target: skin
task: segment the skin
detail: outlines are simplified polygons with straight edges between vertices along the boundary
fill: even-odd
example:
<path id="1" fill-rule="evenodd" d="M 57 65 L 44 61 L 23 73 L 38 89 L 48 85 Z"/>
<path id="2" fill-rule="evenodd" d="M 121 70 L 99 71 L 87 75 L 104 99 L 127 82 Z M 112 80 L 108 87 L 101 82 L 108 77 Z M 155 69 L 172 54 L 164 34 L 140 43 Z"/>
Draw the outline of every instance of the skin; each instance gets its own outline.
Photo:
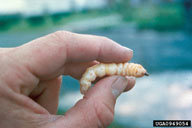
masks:
<path id="1" fill-rule="evenodd" d="M 135 79 L 115 76 L 107 77 L 98 81 L 93 88 L 91 88 L 85 96 L 79 101 L 64 115 L 56 115 L 58 105 L 59 93 L 61 82 L 61 75 L 69 75 L 79 80 L 86 68 L 100 62 L 106 63 L 109 62 L 128 62 L 132 57 L 133 53 L 128 49 L 121 46 L 108 38 L 96 36 L 76 34 L 74 33 L 63 31 L 59 31 L 37 39 L 18 47 L 12 48 L 0 48 L 0 64 L 1 62 L 0 71 L 0 128 L 57 128 L 88 128 L 107 127 L 113 120 L 114 112 L 114 108 L 117 96 L 112 93 L 111 87 L 119 78 L 122 84 L 126 84 L 125 88 L 121 89 L 120 93 L 131 89 L 135 83 Z"/>

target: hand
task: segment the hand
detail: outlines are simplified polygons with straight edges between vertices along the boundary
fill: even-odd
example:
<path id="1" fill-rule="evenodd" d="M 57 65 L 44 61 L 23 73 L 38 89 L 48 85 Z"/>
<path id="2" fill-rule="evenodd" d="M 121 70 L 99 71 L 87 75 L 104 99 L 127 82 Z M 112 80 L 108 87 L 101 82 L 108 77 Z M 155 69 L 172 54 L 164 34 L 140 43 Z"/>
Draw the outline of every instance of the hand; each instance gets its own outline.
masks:
<path id="1" fill-rule="evenodd" d="M 114 107 L 116 99 L 123 91 L 127 91 L 133 87 L 135 83 L 135 79 L 115 76 L 105 78 L 96 83 L 80 101 L 63 116 L 59 115 L 55 115 L 57 111 L 60 86 L 61 84 L 61 75 L 69 75 L 79 80 L 86 68 L 100 62 L 125 62 L 130 60 L 132 56 L 132 51 L 127 48 L 123 47 L 111 40 L 104 37 L 76 34 L 68 32 L 60 31 L 32 41 L 24 45 L 14 48 L 1 48 L 0 51 L 0 122 L 0 128 L 35 128 L 39 127 L 48 128 L 86 128 L 105 127 L 113 121 L 114 111 Z"/>

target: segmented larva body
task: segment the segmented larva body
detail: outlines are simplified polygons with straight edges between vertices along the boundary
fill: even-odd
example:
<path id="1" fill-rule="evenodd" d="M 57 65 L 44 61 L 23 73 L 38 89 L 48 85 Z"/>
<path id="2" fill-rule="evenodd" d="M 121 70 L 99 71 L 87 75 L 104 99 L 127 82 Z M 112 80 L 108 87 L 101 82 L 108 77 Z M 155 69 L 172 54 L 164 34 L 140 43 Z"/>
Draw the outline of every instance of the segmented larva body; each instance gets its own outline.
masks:
<path id="1" fill-rule="evenodd" d="M 91 82 L 95 80 L 97 76 L 98 77 L 102 77 L 108 75 L 108 76 L 115 75 L 128 76 L 141 77 L 145 75 L 148 75 L 147 71 L 139 64 L 129 63 L 121 63 L 117 64 L 113 63 L 109 64 L 100 63 L 88 68 L 85 72 L 80 80 L 80 90 L 82 94 L 86 94 L 85 93 L 91 86 Z"/>

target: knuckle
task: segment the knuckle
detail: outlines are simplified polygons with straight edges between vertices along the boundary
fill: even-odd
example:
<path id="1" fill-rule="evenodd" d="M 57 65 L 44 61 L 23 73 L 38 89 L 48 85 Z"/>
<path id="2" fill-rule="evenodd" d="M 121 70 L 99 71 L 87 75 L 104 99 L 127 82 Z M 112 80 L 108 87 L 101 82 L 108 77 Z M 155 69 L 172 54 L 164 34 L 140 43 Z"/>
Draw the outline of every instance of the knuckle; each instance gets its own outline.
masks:
<path id="1" fill-rule="evenodd" d="M 64 35 L 69 33 L 71 32 L 60 30 L 55 32 L 54 33 L 54 34 L 58 35 L 61 36 L 59 35 Z"/>
<path id="2" fill-rule="evenodd" d="M 51 36 L 53 36 L 56 40 L 61 41 L 62 41 L 71 36 L 73 34 L 71 32 L 65 31 L 59 30 L 61 31 L 57 31 L 51 34 Z"/>

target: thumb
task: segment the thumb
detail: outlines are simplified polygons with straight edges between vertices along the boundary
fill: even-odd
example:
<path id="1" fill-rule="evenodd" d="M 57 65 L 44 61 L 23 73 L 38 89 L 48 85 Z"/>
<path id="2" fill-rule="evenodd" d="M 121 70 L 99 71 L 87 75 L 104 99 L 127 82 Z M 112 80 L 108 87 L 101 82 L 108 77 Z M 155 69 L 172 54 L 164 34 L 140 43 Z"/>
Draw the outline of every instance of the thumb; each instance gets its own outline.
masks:
<path id="1" fill-rule="evenodd" d="M 117 76 L 110 76 L 112 77 L 108 77 L 101 80 L 95 84 L 95 86 L 90 89 L 84 97 L 83 99 L 76 103 L 76 105 L 67 112 L 66 115 L 58 119 L 56 124 L 58 128 L 63 127 L 72 128 L 76 127 L 81 128 L 90 128 L 105 127 L 109 125 L 113 120 L 114 114 L 114 108 L 116 100 L 116 99 L 122 92 L 126 90 L 127 87 L 132 88 L 135 82 L 135 79 Z"/>

